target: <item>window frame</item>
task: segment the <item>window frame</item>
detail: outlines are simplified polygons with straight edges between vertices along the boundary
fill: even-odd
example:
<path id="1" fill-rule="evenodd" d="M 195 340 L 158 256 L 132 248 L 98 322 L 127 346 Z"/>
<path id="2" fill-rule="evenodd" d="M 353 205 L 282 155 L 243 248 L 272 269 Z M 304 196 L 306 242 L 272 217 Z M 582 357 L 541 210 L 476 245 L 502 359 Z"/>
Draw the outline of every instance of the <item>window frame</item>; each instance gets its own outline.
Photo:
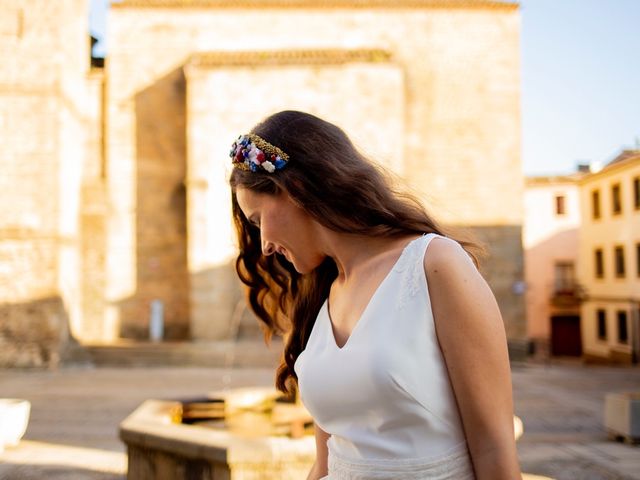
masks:
<path id="1" fill-rule="evenodd" d="M 617 310 L 616 314 L 617 326 L 617 339 L 619 344 L 623 344 L 625 345 L 629 343 L 629 326 L 628 322 L 629 316 L 627 310 Z M 624 339 L 622 334 L 624 331 Z M 621 328 L 623 324 L 625 327 Z"/>
<path id="2" fill-rule="evenodd" d="M 568 293 L 573 291 L 576 283 L 576 273 L 575 262 L 571 260 L 556 260 L 554 263 L 554 289 L 556 293 Z"/>
<path id="3" fill-rule="evenodd" d="M 606 309 L 600 308 L 596 310 L 596 331 L 597 339 L 603 341 L 607 341 L 607 314 Z"/>
<path id="4" fill-rule="evenodd" d="M 555 194 L 554 197 L 555 216 L 567 216 L 566 199 L 566 195 L 562 194 Z"/>
<path id="5" fill-rule="evenodd" d="M 614 245 L 614 274 L 615 278 L 621 279 L 622 278 L 626 278 L 625 252 L 624 245 Z"/>
<path id="6" fill-rule="evenodd" d="M 601 218 L 601 198 L 599 189 L 594 189 L 591 193 L 591 201 L 592 219 L 596 220 Z"/>
<path id="7" fill-rule="evenodd" d="M 594 250 L 594 275 L 596 279 L 604 279 L 605 277 L 604 249 L 600 247 Z"/>
<path id="8" fill-rule="evenodd" d="M 612 215 L 616 216 L 621 215 L 623 211 L 622 192 L 621 183 L 617 182 L 611 186 L 611 198 L 612 204 L 611 202 Z"/>

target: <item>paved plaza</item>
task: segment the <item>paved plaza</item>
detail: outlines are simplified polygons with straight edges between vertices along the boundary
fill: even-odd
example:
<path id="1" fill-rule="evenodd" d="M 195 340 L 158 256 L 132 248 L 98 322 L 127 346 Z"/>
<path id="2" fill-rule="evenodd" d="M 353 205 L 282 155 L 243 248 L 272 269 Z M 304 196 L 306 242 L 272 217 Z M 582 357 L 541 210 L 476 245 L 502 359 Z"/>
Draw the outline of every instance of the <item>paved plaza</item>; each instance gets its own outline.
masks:
<path id="1" fill-rule="evenodd" d="M 121 480 L 125 477 L 126 457 L 117 433 L 119 423 L 145 399 L 172 399 L 199 396 L 210 390 L 218 390 L 224 387 L 267 386 L 272 384 L 273 372 L 269 369 L 141 368 L 113 368 L 69 367 L 55 371 L 0 371 L 0 397 L 27 398 L 32 404 L 32 415 L 26 435 L 20 445 L 0 452 L 0 479 Z M 518 443 L 521 466 L 529 479 L 546 478 L 557 480 L 640 480 L 640 447 L 609 441 L 602 427 L 603 398 L 606 392 L 640 390 L 640 368 L 585 366 L 576 363 L 514 364 L 513 377 L 516 413 L 524 422 L 524 434 Z"/>

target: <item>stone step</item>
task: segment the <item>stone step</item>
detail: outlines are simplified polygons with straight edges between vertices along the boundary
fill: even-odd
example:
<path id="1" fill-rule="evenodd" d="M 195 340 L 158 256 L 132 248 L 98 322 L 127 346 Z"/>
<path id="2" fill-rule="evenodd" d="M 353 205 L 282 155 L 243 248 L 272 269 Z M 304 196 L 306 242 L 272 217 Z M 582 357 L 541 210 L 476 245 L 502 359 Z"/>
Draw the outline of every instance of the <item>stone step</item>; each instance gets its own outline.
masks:
<path id="1" fill-rule="evenodd" d="M 282 339 L 273 339 L 269 348 L 263 340 L 254 338 L 235 341 L 164 342 L 144 342 L 121 340 L 108 344 L 86 344 L 70 347 L 64 356 L 64 364 L 88 364 L 97 366 L 142 367 L 188 366 L 193 367 L 228 368 L 274 368 L 278 365 L 282 349 Z"/>

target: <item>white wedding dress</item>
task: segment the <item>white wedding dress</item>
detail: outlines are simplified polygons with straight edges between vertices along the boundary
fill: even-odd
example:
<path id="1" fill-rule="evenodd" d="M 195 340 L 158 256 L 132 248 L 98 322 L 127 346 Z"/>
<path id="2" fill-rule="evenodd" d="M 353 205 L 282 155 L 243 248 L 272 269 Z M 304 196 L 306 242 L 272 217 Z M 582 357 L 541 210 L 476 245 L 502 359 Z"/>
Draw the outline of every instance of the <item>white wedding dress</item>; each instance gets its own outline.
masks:
<path id="1" fill-rule="evenodd" d="M 373 295 L 344 346 L 340 348 L 336 344 L 326 300 L 321 308 L 305 349 L 296 360 L 295 369 L 298 376 L 301 399 L 319 427 L 331 435 L 327 443 L 329 451 L 329 480 L 414 479 L 427 480 L 473 480 L 474 475 L 456 402 L 436 334 L 423 262 L 429 243 L 437 235 L 427 234 L 410 242 Z"/>

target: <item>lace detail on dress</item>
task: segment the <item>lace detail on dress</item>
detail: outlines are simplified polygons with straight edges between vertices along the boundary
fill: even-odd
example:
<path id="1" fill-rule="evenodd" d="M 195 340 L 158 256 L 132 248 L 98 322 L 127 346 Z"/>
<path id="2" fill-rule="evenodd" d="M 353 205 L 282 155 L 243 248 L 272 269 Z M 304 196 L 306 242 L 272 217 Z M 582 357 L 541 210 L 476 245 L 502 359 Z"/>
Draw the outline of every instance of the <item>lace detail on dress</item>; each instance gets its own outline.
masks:
<path id="1" fill-rule="evenodd" d="M 423 283 L 423 258 L 420 254 L 424 252 L 425 235 L 419 239 L 417 239 L 407 249 L 404 254 L 394 269 L 395 272 L 399 273 L 402 277 L 400 281 L 401 287 L 397 302 L 397 307 L 400 311 L 407 305 L 411 298 L 415 296 L 420 290 Z"/>

